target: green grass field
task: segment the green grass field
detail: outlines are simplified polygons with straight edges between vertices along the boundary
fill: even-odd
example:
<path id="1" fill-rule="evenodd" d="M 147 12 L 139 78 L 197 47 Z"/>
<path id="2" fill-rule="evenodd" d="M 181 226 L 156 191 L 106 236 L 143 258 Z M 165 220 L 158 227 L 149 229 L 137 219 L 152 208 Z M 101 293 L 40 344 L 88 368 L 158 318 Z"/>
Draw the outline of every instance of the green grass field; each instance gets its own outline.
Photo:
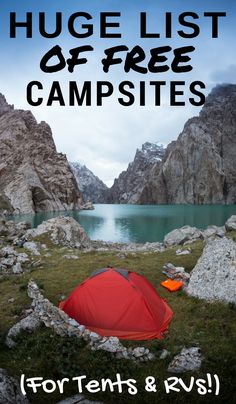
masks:
<path id="1" fill-rule="evenodd" d="M 234 385 L 236 370 L 236 351 L 235 347 L 236 325 L 236 307 L 232 304 L 210 303 L 189 297 L 183 292 L 170 293 L 160 286 L 160 282 L 166 278 L 162 273 L 162 266 L 168 262 L 185 267 L 187 271 L 191 271 L 202 252 L 203 242 L 197 242 L 192 245 L 192 254 L 184 256 L 176 256 L 174 248 L 161 253 L 140 254 L 130 254 L 121 260 L 117 252 L 111 253 L 96 252 L 88 253 L 77 252 L 80 258 L 76 260 L 65 259 L 62 255 L 76 252 L 50 246 L 51 257 L 41 257 L 41 262 L 27 274 L 2 278 L 0 282 L 0 367 L 7 369 L 13 375 L 19 376 L 23 373 L 28 377 L 42 376 L 46 379 L 57 379 L 86 375 L 89 380 L 106 378 L 115 379 L 116 373 L 120 373 L 123 381 L 130 378 L 137 380 L 138 395 L 131 396 L 125 387 L 123 393 L 113 392 L 89 394 L 84 390 L 86 397 L 95 400 L 99 400 L 108 403 L 233 403 L 235 398 Z M 62 338 L 56 335 L 49 329 L 42 327 L 33 334 L 21 334 L 16 348 L 9 350 L 4 343 L 8 329 L 20 319 L 22 310 L 30 307 L 31 301 L 27 295 L 27 284 L 30 278 L 35 280 L 43 291 L 44 296 L 57 305 L 62 295 L 68 296 L 75 286 L 96 269 L 112 265 L 132 270 L 144 275 L 156 288 L 161 296 L 166 299 L 174 312 L 174 316 L 169 328 L 169 332 L 163 340 L 137 342 L 125 341 L 125 346 L 146 346 L 156 355 L 156 359 L 151 362 L 137 364 L 129 360 L 116 360 L 108 353 L 91 351 L 83 341 L 72 338 Z M 183 346 L 189 347 L 196 343 L 201 348 L 204 359 L 200 372 L 178 375 L 188 384 L 191 377 L 206 379 L 206 373 L 219 375 L 221 386 L 219 397 L 209 393 L 203 396 L 197 394 L 195 386 L 189 394 L 182 390 L 178 393 L 173 392 L 167 395 L 164 389 L 164 380 L 173 375 L 167 372 L 168 365 L 175 354 L 179 353 Z M 63 398 L 59 393 L 45 394 L 41 390 L 36 394 L 28 392 L 30 403 L 41 404 L 46 403 L 53 404 Z M 145 380 L 149 375 L 156 378 L 157 392 L 148 392 L 144 390 Z M 64 397 L 77 393 L 77 387 L 75 382 L 68 384 Z M 171 353 L 166 359 L 162 360 L 158 357 L 164 347 Z M 16 299 L 11 303 L 7 302 L 11 298 Z"/>

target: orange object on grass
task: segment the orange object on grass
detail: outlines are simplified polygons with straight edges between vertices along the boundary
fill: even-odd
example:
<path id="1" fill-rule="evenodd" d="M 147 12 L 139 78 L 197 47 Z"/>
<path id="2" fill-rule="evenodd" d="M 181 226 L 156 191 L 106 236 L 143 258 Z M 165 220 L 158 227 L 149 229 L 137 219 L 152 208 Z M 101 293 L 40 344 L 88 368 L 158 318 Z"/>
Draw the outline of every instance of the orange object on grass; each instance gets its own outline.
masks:
<path id="1" fill-rule="evenodd" d="M 161 281 L 161 286 L 165 287 L 166 288 L 171 292 L 177 291 L 178 290 L 183 286 L 183 282 L 181 281 L 177 281 L 170 279 L 168 279 L 166 280 L 162 282 Z"/>

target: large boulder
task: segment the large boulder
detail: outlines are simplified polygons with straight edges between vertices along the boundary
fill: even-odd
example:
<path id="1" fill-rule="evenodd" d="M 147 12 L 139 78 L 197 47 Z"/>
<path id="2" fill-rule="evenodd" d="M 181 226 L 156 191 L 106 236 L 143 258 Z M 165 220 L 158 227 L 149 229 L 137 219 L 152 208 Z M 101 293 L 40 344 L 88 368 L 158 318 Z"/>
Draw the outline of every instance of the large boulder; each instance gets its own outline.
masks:
<path id="1" fill-rule="evenodd" d="M 236 231 L 236 215 L 233 215 L 226 221 L 225 226 L 226 230 L 229 231 Z"/>
<path id="2" fill-rule="evenodd" d="M 41 325 L 41 322 L 34 312 L 29 315 L 21 320 L 11 328 L 8 332 L 5 343 L 10 348 L 14 347 L 17 344 L 16 341 L 17 336 L 23 331 L 27 331 L 27 332 L 31 333 Z"/>
<path id="3" fill-rule="evenodd" d="M 29 404 L 29 403 L 28 399 L 24 396 L 22 395 L 18 381 L 14 378 L 10 376 L 9 375 L 6 370 L 2 369 L 0 369 L 0 403 L 5 404 Z"/>
<path id="4" fill-rule="evenodd" d="M 204 250 L 196 265 L 192 271 L 189 284 L 187 288 L 187 292 L 189 295 L 198 297 L 202 299 L 213 300 L 218 300 L 236 303 L 236 244 L 230 239 L 226 237 L 209 241 Z"/>
<path id="5" fill-rule="evenodd" d="M 174 357 L 172 361 L 169 365 L 168 368 L 168 372 L 175 373 L 181 373 L 189 371 L 194 372 L 192 371 L 197 371 L 201 368 L 202 358 L 201 351 L 199 347 L 195 347 L 187 348 L 184 347 L 179 354 Z"/>
<path id="6" fill-rule="evenodd" d="M 30 223 L 26 222 L 22 222 L 14 223 L 16 222 L 10 220 L 0 219 L 0 236 L 7 237 L 13 240 L 16 237 L 21 237 L 27 230 L 31 228 L 31 227 Z"/>
<path id="7" fill-rule="evenodd" d="M 195 241 L 201 239 L 203 239 L 203 235 L 201 231 L 197 228 L 188 226 L 184 226 L 184 227 L 177 229 L 174 230 L 167 234 L 164 239 L 164 243 L 166 247 L 170 247 L 176 245 L 182 245 L 187 242 L 190 241 Z"/>
<path id="8" fill-rule="evenodd" d="M 37 228 L 30 230 L 23 236 L 27 239 L 34 238 L 39 236 L 48 234 L 48 235 L 52 242 L 56 245 L 66 246 L 74 248 L 88 248 L 90 245 L 90 240 L 83 228 L 76 220 L 71 217 L 60 216 L 50 219 L 41 223 Z"/>

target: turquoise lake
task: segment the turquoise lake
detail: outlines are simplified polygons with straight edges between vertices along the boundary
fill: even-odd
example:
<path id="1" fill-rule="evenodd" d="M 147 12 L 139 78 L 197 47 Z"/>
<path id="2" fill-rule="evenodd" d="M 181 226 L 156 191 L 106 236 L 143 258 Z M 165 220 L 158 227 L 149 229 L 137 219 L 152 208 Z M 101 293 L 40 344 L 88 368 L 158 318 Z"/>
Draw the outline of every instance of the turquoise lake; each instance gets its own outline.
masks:
<path id="1" fill-rule="evenodd" d="M 16 221 L 28 220 L 34 228 L 43 221 L 56 216 L 60 214 L 73 217 L 82 225 L 91 239 L 118 242 L 146 242 L 163 241 L 164 236 L 173 229 L 188 225 L 204 229 L 209 225 L 213 225 L 222 226 L 231 215 L 236 214 L 236 205 L 124 205 L 96 204 L 94 210 L 88 211 L 80 211 L 40 213 L 33 215 L 21 215 L 10 218 Z"/>

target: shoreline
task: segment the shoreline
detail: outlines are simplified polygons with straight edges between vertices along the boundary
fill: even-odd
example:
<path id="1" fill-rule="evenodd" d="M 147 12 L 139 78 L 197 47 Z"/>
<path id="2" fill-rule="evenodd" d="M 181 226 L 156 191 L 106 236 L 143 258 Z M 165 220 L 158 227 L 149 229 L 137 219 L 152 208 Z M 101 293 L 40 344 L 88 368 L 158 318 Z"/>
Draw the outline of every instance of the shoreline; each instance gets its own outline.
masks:
<path id="1" fill-rule="evenodd" d="M 0 216 L 0 220 L 8 221 L 16 224 L 25 221 L 29 222 L 32 228 L 36 228 L 45 221 L 62 216 L 75 219 L 84 228 L 95 248 L 100 245 L 104 248 L 115 246 L 119 249 L 129 245 L 139 248 L 146 244 L 149 250 L 151 245 L 159 247 L 164 244 L 165 236 L 170 232 L 185 226 L 193 227 L 201 231 L 203 234 L 202 238 L 205 238 L 204 233 L 208 232 L 209 228 L 214 228 L 218 227 L 220 231 L 224 231 L 224 224 L 228 218 L 236 213 L 235 205 L 129 205 L 117 205 L 97 204 L 94 211 L 70 211 L 42 212 L 30 215 L 19 215 Z"/>

